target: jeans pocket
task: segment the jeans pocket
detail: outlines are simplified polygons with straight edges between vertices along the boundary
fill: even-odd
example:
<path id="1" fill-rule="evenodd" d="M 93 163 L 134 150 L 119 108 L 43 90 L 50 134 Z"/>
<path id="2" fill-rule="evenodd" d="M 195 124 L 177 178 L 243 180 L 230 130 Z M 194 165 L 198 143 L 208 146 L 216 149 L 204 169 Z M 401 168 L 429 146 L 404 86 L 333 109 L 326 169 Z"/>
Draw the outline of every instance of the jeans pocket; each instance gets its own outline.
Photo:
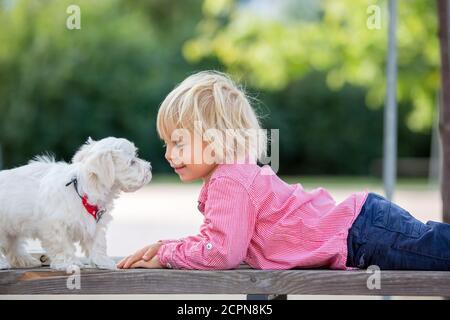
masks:
<path id="1" fill-rule="evenodd" d="M 378 201 L 373 217 L 372 224 L 377 227 L 392 232 L 398 233 L 411 238 L 419 238 L 423 233 L 427 231 L 427 226 L 423 223 L 412 216 L 409 212 L 397 205 L 383 198 Z"/>

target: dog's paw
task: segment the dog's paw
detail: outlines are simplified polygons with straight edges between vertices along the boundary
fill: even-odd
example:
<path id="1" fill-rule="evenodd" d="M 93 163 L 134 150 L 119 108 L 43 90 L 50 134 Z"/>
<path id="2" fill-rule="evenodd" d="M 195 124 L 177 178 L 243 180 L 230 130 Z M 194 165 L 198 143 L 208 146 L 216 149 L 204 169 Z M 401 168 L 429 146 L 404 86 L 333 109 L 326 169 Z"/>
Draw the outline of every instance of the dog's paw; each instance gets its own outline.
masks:
<path id="1" fill-rule="evenodd" d="M 50 268 L 57 270 L 66 271 L 70 269 L 74 266 L 81 268 L 85 267 L 84 266 L 84 265 L 80 260 L 76 258 L 64 259 L 60 258 L 56 258 L 56 259 L 51 260 Z"/>
<path id="2" fill-rule="evenodd" d="M 10 262 L 12 268 L 30 268 L 39 267 L 42 265 L 40 261 L 30 255 L 16 255 L 8 257 Z"/>
<path id="3" fill-rule="evenodd" d="M 115 270 L 117 270 L 116 262 L 107 256 L 100 255 L 98 256 L 92 256 L 90 259 L 91 264 L 96 267 L 100 269 Z"/>

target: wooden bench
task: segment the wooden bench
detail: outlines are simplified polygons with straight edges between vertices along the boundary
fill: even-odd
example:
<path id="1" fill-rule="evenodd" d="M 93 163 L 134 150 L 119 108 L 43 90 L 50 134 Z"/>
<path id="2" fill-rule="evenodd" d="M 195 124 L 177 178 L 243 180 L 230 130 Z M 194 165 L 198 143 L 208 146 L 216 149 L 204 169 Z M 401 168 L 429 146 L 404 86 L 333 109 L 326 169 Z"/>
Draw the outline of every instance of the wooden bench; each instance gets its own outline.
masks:
<path id="1" fill-rule="evenodd" d="M 21 294 L 97 294 L 101 295 L 108 294 L 247 294 L 249 299 L 269 299 L 273 298 L 284 299 L 290 294 L 301 295 L 361 295 L 396 296 L 450 296 L 450 272 L 438 271 L 380 271 L 380 288 L 369 289 L 368 280 L 374 273 L 368 273 L 364 270 L 341 271 L 337 270 L 254 270 L 243 264 L 238 270 L 216 271 L 175 270 L 167 269 L 134 269 L 113 271 L 93 269 L 82 269 L 79 275 L 79 288 L 69 289 L 68 282 L 72 283 L 76 274 L 52 270 L 45 266 L 33 269 L 22 269 L 0 270 L 0 294 L 16 295 Z"/>

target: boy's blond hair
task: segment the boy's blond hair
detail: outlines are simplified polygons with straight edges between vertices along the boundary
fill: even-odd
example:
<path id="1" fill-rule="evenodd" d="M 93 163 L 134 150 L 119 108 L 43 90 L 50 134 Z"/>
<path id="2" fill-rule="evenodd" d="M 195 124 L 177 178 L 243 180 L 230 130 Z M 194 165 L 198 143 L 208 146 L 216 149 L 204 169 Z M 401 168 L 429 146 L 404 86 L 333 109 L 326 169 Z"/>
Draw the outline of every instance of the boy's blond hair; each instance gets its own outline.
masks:
<path id="1" fill-rule="evenodd" d="M 171 141 L 171 135 L 174 129 L 187 129 L 194 133 L 198 134 L 211 144 L 215 152 L 221 160 L 245 157 L 247 159 L 255 161 L 266 155 L 267 141 L 265 131 L 261 129 L 260 123 L 243 90 L 236 85 L 228 75 L 215 71 L 202 71 L 188 77 L 172 90 L 161 104 L 157 117 L 157 132 L 163 140 Z M 217 139 L 207 132 L 217 132 L 224 139 Z"/>

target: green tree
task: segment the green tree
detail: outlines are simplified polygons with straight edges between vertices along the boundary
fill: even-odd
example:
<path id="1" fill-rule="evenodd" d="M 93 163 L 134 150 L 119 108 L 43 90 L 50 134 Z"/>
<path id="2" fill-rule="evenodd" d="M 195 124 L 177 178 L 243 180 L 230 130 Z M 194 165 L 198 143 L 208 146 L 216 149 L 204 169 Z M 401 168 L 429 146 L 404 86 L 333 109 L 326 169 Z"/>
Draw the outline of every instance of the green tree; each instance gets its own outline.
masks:
<path id="1" fill-rule="evenodd" d="M 112 135 L 126 137 L 136 142 L 144 156 L 151 159 L 157 170 L 163 168 L 162 144 L 157 137 L 155 127 L 156 111 L 161 101 L 177 81 L 191 70 L 180 51 L 183 42 L 193 34 L 189 33 L 200 14 L 200 2 L 195 0 L 185 1 L 176 5 L 174 1 L 152 1 L 141 5 L 132 1 L 106 0 L 99 1 L 81 0 L 20 0 L 0 7 L 0 142 L 2 146 L 6 167 L 21 164 L 35 154 L 50 150 L 68 160 L 78 146 L 89 136 L 96 138 Z M 74 4 L 81 8 L 81 30 L 66 29 L 67 7 Z M 166 20 L 167 28 L 157 27 Z M 165 12 L 166 6 L 171 6 L 171 12 Z"/>
<path id="2" fill-rule="evenodd" d="M 312 70 L 326 73 L 328 86 L 335 91 L 341 89 L 346 83 L 366 88 L 366 104 L 373 109 L 383 105 L 385 94 L 385 61 L 387 46 L 387 16 L 386 1 L 363 0 L 359 1 L 345 0 L 302 1 L 296 0 L 285 0 L 272 3 L 274 12 L 277 7 L 281 14 L 262 17 L 254 7 L 248 7 L 247 3 L 230 0 L 204 0 L 203 7 L 204 17 L 198 28 L 198 35 L 184 45 L 184 53 L 188 60 L 195 62 L 205 58 L 213 56 L 226 66 L 228 71 L 257 87 L 269 90 L 282 90 L 292 81 L 303 77 Z M 399 71 L 398 96 L 399 102 L 412 106 L 407 118 L 408 127 L 416 131 L 428 132 L 433 122 L 436 92 L 439 82 L 439 56 L 437 36 L 437 24 L 435 3 L 424 0 L 399 1 L 398 48 L 398 65 Z M 380 10 L 380 29 L 372 28 L 370 24 L 374 14 L 371 10 L 374 6 Z"/>
<path id="3" fill-rule="evenodd" d="M 207 69 L 227 70 L 241 76 L 251 94 L 259 99 L 265 127 L 281 129 L 281 173 L 367 174 L 370 162 L 380 156 L 382 133 L 380 111 L 365 108 L 368 86 L 347 81 L 331 90 L 327 87 L 337 79 L 333 72 L 339 65 L 333 52 L 321 53 L 320 47 L 331 48 L 327 38 L 310 38 L 315 57 L 308 57 L 310 50 L 294 37 L 307 37 L 297 30 L 298 26 L 322 30 L 316 25 L 323 17 L 323 10 L 314 0 L 289 2 L 281 15 L 286 21 L 263 18 L 242 9 L 236 10 L 228 0 L 211 1 L 195 0 L 153 0 L 140 2 L 131 0 L 28 0 L 0 1 L 0 138 L 6 167 L 22 164 L 32 156 L 48 149 L 68 161 L 76 149 L 89 135 L 96 139 L 111 135 L 126 137 L 135 142 L 143 156 L 151 160 L 155 172 L 171 170 L 164 159 L 162 145 L 155 131 L 155 118 L 160 103 L 175 85 L 192 72 Z M 418 156 L 428 153 L 428 134 L 412 134 L 401 123 L 399 136 L 405 142 L 400 145 L 399 155 Z M 81 10 L 81 30 L 66 29 L 67 7 L 75 3 Z M 405 101 L 400 106 L 400 118 L 403 124 L 410 105 Z M 380 38 L 383 31 L 371 31 Z M 243 17 L 236 20 L 235 13 Z M 380 66 L 376 72 L 384 72 Z"/>

